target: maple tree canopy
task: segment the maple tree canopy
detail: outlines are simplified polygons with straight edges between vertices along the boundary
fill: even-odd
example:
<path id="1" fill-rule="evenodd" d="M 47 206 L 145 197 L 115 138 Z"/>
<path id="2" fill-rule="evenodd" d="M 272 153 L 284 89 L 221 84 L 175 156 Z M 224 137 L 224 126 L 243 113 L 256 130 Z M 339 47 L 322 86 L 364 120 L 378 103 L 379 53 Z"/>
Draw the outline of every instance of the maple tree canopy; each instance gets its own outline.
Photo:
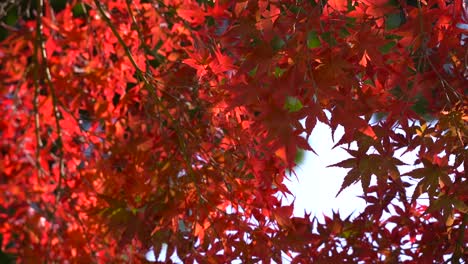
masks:
<path id="1" fill-rule="evenodd" d="M 15 260 L 19 263 L 145 263 L 145 253 L 152 249 L 157 257 L 165 246 L 167 263 L 174 252 L 185 263 L 228 263 L 237 259 L 244 263 L 347 263 L 459 263 L 467 258 L 468 186 L 465 171 L 467 125 L 466 104 L 468 42 L 466 5 L 460 0 L 308 0 L 210 0 L 40 0 L 36 1 L 10 1 L 0 4 L 1 25 L 0 68 L 0 261 Z M 336 146 L 346 149 L 350 157 L 333 165 L 349 169 L 340 191 L 354 183 L 361 183 L 366 206 L 360 214 L 348 217 L 333 212 L 322 222 L 309 215 L 292 217 L 293 205 L 284 205 L 279 197 L 292 195 L 284 183 L 295 164 L 297 149 L 313 151 L 307 141 L 318 120 L 334 131 L 343 126 L 344 136 L 335 139 Z M 394 153 L 417 152 L 416 166 L 406 174 L 399 172 L 404 162 Z M 303 177 L 324 177 L 328 175 L 308 175 Z"/>

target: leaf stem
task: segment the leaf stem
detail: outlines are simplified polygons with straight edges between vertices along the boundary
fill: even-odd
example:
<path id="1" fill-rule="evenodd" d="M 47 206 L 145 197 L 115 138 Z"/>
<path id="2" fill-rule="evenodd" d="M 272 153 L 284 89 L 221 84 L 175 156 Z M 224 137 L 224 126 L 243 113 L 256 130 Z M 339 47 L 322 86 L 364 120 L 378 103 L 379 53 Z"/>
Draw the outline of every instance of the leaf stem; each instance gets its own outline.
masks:
<path id="1" fill-rule="evenodd" d="M 38 47 L 40 52 L 36 52 L 36 62 L 40 61 L 39 60 L 38 56 L 41 55 L 43 64 L 45 65 L 45 72 L 46 82 L 50 90 L 52 101 L 53 112 L 55 121 L 55 128 L 57 136 L 59 167 L 59 177 L 57 185 L 54 191 L 55 201 L 50 217 L 51 225 L 49 232 L 47 246 L 47 251 L 50 251 L 52 238 L 51 238 L 56 220 L 55 214 L 58 208 L 58 204 L 62 195 L 62 185 L 65 177 L 64 154 L 63 149 L 62 130 L 60 124 L 61 115 L 58 106 L 58 100 L 55 88 L 52 79 L 52 75 L 48 63 L 48 57 L 44 42 L 42 18 L 43 14 L 44 4 L 44 0 L 37 0 L 36 19 L 36 30 Z M 38 95 L 36 93 L 39 86 L 37 84 L 35 90 L 35 102 L 37 101 Z M 48 253 L 44 262 L 47 263 L 50 256 Z M 39 128 L 37 123 L 37 134 Z M 35 103 L 35 107 L 37 107 L 37 103 Z"/>
<path id="2" fill-rule="evenodd" d="M 104 10 L 98 0 L 94 0 L 94 2 L 99 12 L 105 21 L 112 31 L 114 35 L 117 39 L 119 43 L 124 49 L 125 52 L 131 63 L 136 70 L 140 76 L 143 71 L 139 68 L 128 46 L 127 46 L 115 27 L 112 23 L 109 17 L 106 15 Z"/>

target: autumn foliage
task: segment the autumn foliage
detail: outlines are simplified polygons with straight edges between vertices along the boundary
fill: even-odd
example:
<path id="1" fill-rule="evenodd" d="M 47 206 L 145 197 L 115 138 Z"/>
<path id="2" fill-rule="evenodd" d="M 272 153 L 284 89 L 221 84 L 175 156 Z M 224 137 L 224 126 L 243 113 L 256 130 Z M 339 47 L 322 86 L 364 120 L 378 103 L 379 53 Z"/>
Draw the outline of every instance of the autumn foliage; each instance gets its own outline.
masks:
<path id="1" fill-rule="evenodd" d="M 167 263 L 174 252 L 185 263 L 228 263 L 236 259 L 244 263 L 284 263 L 286 258 L 293 263 L 426 263 L 459 262 L 467 258 L 468 184 L 464 169 L 466 157 L 466 90 L 468 86 L 466 8 L 462 1 L 346 0 L 275 0 L 213 1 L 197 0 L 101 1 L 97 0 L 63 1 L 60 7 L 53 5 L 60 1 L 38 1 L 29 5 L 14 0 L 3 10 L 2 27 L 7 32 L 0 43 L 0 255 L 2 262 L 15 256 L 18 263 L 145 263 L 145 252 L 152 248 L 156 255 L 167 245 Z M 361 213 L 348 217 L 333 213 L 322 222 L 308 215 L 292 217 L 293 205 L 284 205 L 279 195 L 292 195 L 284 183 L 290 175 L 298 148 L 313 151 L 307 142 L 318 120 L 334 130 L 341 126 L 345 132 L 343 137 L 335 138 L 336 146 L 347 150 L 351 158 L 332 165 L 349 169 L 341 190 L 359 181 L 367 206 Z M 395 152 L 417 152 L 417 161 L 412 171 L 402 175 L 399 166 L 405 164 Z M 328 177 L 323 174 L 304 177 Z"/>

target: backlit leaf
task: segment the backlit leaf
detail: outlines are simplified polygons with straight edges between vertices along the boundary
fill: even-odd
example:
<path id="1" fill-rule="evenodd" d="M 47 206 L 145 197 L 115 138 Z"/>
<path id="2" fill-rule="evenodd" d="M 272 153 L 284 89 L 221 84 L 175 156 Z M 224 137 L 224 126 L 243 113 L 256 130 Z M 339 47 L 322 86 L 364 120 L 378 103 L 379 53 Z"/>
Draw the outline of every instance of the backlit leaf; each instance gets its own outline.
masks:
<path id="1" fill-rule="evenodd" d="M 319 38 L 318 37 L 317 33 L 314 31 L 310 31 L 307 36 L 307 47 L 310 48 L 316 48 L 321 46 L 321 43 Z"/>
<path id="2" fill-rule="evenodd" d="M 342 185 L 340 189 L 336 195 L 336 197 L 345 189 L 355 183 L 359 180 L 361 176 L 358 169 L 354 168 L 352 169 L 351 169 L 345 177 L 343 181 Z"/>
<path id="3" fill-rule="evenodd" d="M 386 29 L 390 29 L 389 30 L 397 28 L 403 23 L 403 19 L 402 14 L 398 13 L 394 13 L 386 15 L 385 19 L 385 23 Z"/>
<path id="4" fill-rule="evenodd" d="M 290 96 L 289 95 L 286 99 L 285 105 L 284 107 L 290 112 L 295 112 L 300 111 L 303 107 L 302 103 L 301 102 L 298 98 Z"/>

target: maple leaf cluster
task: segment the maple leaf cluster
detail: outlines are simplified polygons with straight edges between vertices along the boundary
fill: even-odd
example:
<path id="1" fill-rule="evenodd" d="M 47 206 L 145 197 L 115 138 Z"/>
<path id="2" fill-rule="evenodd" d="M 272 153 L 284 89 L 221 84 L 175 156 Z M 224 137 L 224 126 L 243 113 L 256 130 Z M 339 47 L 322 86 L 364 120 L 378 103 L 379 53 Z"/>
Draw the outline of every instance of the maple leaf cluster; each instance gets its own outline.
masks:
<path id="1" fill-rule="evenodd" d="M 145 253 L 152 249 L 157 256 L 165 248 L 166 262 L 175 253 L 185 263 L 282 262 L 285 257 L 292 263 L 397 263 L 440 263 L 447 261 L 458 263 L 467 257 L 468 185 L 464 170 L 466 156 L 467 18 L 466 5 L 460 0 L 395 1 L 341 0 L 296 1 L 252 0 L 235 1 L 153 0 L 127 1 L 72 0 L 68 1 L 40 1 L 28 7 L 12 2 L 10 8 L 1 7 L 3 34 L 0 51 L 0 258 L 25 263 L 49 262 L 80 263 L 146 263 Z M 298 149 L 313 151 L 307 141 L 318 121 L 324 123 L 334 131 L 341 126 L 345 132 L 335 145 L 345 148 L 351 157 L 332 165 L 349 169 L 340 191 L 355 183 L 361 183 L 366 207 L 359 215 L 346 217 L 334 213 L 321 222 L 307 214 L 302 217 L 292 216 L 294 205 L 284 205 L 279 197 L 292 195 L 284 183 L 293 167 Z M 417 152 L 417 159 L 413 170 L 401 174 L 400 152 Z"/>

